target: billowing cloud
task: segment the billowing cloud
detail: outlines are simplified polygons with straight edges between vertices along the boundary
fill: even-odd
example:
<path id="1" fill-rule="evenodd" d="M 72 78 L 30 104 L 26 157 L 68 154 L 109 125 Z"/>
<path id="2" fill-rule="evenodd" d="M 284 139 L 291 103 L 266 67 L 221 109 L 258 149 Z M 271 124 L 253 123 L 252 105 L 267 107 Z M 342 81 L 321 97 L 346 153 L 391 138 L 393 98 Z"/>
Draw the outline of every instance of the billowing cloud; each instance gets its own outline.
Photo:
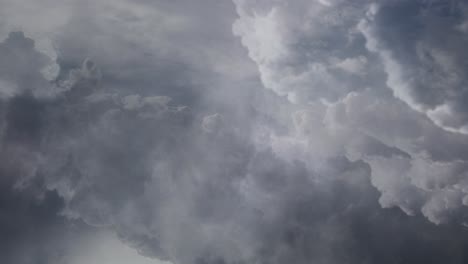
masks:
<path id="1" fill-rule="evenodd" d="M 188 1 L 50 1 L 40 6 L 27 0 L 1 2 L 0 33 L 5 37 L 0 44 L 0 161 L 1 190 L 0 231 L 8 234 L 0 260 L 9 263 L 70 263 L 133 258 L 128 246 L 143 257 L 127 261 L 162 261 L 175 264 L 314 263 L 464 263 L 467 257 L 468 151 L 463 105 L 465 24 L 464 3 L 448 9 L 442 4 L 423 1 L 320 0 L 312 1 Z M 110 242 L 104 256 L 85 245 Z M 15 207 L 15 197 L 26 197 Z M 29 230 L 32 225 L 41 228 L 39 232 Z M 60 14 L 47 20 L 52 11 Z M 118 244 L 111 233 L 127 246 Z"/>
<path id="2" fill-rule="evenodd" d="M 393 1 L 389 3 L 372 6 L 367 15 L 359 26 L 368 41 L 368 48 L 380 56 L 388 76 L 387 84 L 392 89 L 395 96 L 405 102 L 416 111 L 423 112 L 438 125 L 450 131 L 466 133 L 466 115 L 464 111 L 466 87 L 466 78 L 464 74 L 466 70 L 465 59 L 463 49 L 466 45 L 466 33 L 463 28 L 466 23 L 466 4 L 462 1 L 448 1 L 426 8 L 417 2 Z"/>
<path id="3" fill-rule="evenodd" d="M 308 158 L 318 156 L 310 147 L 318 147 L 325 156 L 343 152 L 351 159 L 363 160 L 371 166 L 372 183 L 381 192 L 380 203 L 385 207 L 397 206 L 410 215 L 421 213 L 434 223 L 442 223 L 456 219 L 463 223 L 466 169 L 466 137 L 463 131 L 463 91 L 464 87 L 463 60 L 464 53 L 461 49 L 465 40 L 462 30 L 465 19 L 464 3 L 454 2 L 396 1 L 359 1 L 352 4 L 341 1 L 286 4 L 281 1 L 271 2 L 235 1 L 240 17 L 234 25 L 234 33 L 240 36 L 251 57 L 257 64 L 264 85 L 300 105 L 309 104 L 295 114 L 302 141 L 306 143 L 305 151 Z M 272 40 L 261 32 L 270 32 L 276 38 L 273 45 L 268 45 Z M 282 45 L 273 50 L 274 45 Z"/>
<path id="4" fill-rule="evenodd" d="M 361 18 L 366 1 L 356 1 L 351 4 L 344 1 L 297 1 L 293 4 L 289 4 L 285 1 L 235 1 L 240 18 L 234 23 L 233 30 L 235 34 L 241 37 L 243 44 L 247 47 L 250 57 L 257 63 L 262 81 L 265 86 L 281 95 L 287 96 L 291 102 L 304 103 L 311 100 L 324 99 L 334 101 L 352 91 L 362 90 L 367 86 L 374 82 L 373 66 L 374 60 L 368 57 L 363 38 L 357 31 L 356 22 Z"/>

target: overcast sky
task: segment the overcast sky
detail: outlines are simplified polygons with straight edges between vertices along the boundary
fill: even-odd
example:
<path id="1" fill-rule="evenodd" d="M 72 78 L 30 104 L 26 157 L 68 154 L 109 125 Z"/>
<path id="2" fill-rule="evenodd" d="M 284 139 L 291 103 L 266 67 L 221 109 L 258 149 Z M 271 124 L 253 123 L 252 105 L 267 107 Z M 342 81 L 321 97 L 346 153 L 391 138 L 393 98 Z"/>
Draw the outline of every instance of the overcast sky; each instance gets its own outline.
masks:
<path id="1" fill-rule="evenodd" d="M 0 264 L 310 264 L 369 264 L 468 263 L 468 51 L 468 0 L 61 0 L 0 0 Z"/>

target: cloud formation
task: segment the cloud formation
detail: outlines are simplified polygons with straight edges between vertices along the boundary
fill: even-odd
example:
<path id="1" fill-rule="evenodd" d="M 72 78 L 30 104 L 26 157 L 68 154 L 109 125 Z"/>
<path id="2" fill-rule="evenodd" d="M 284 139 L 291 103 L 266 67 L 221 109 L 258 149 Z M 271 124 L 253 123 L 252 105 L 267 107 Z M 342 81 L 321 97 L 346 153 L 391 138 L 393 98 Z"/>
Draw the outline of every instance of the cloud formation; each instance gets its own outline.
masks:
<path id="1" fill-rule="evenodd" d="M 0 242 L 9 246 L 0 251 L 0 260 L 9 263 L 72 263 L 80 261 L 74 243 L 101 238 L 95 230 L 108 230 L 141 255 L 177 264 L 312 263 L 465 263 L 467 258 L 468 150 L 464 107 L 465 5 L 462 1 L 456 9 L 427 1 L 379 0 L 253 1 L 247 0 L 194 2 L 190 1 L 86 1 L 89 6 L 77 1 L 47 1 L 43 8 L 26 1 L 0 1 L 4 15 L 0 27 L 4 39 L 0 44 L 0 188 L 0 231 L 7 234 Z M 51 5 L 60 15 L 36 24 L 31 20 L 48 17 Z M 56 248 L 66 240 L 72 242 L 61 251 Z M 44 231 L 30 231 L 33 225 Z"/>
<path id="2" fill-rule="evenodd" d="M 447 222 L 454 217 L 459 219 L 465 210 L 463 205 L 466 173 L 465 137 L 463 130 L 463 93 L 465 77 L 463 73 L 463 51 L 455 47 L 462 47 L 465 40 L 464 34 L 460 31 L 465 20 L 465 3 L 458 3 L 457 9 L 453 9 L 452 3 L 427 3 L 423 1 L 360 1 L 350 4 L 343 1 L 302 3 L 287 6 L 284 2 L 255 3 L 248 1 L 236 1 L 240 17 L 234 25 L 234 32 L 241 37 L 251 57 L 258 65 L 263 84 L 297 104 L 315 104 L 326 114 L 312 118 L 304 117 L 309 111 L 301 111 L 301 123 L 311 128 L 325 125 L 326 131 L 318 133 L 310 132 L 307 140 L 315 141 L 322 135 L 344 147 L 349 158 L 365 160 L 372 167 L 372 182 L 382 193 L 380 201 L 384 207 L 398 206 L 410 215 L 421 212 L 435 223 Z M 263 48 L 271 39 L 264 35 L 259 27 L 268 27 L 281 47 L 275 51 Z M 331 142 L 326 149 L 337 144 Z"/>

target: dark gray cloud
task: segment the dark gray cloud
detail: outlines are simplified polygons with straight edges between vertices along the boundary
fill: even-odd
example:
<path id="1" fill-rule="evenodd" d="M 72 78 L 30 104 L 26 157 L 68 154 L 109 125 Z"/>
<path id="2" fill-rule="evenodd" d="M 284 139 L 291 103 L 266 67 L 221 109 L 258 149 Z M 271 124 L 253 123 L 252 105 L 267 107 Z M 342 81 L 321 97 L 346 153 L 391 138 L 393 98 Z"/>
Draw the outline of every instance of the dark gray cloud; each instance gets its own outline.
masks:
<path id="1" fill-rule="evenodd" d="M 47 190 L 44 185 L 44 179 L 38 176 L 26 184 L 22 184 L 17 180 L 22 174 L 20 163 L 2 148 L 0 171 L 0 256 L 2 263 L 11 264 L 58 263 L 65 263 L 74 243 L 80 241 L 81 234 L 89 230 L 78 221 L 71 221 L 59 215 L 65 205 L 63 200 L 55 190 Z"/>
<path id="2" fill-rule="evenodd" d="M 369 49 L 379 54 L 383 61 L 388 77 L 388 85 L 393 91 L 395 96 L 407 103 L 414 109 L 424 113 L 438 125 L 450 131 L 465 133 L 466 119 L 465 113 L 466 89 L 466 78 L 464 74 L 466 67 L 465 59 L 466 53 L 462 51 L 466 45 L 466 1 L 449 1 L 429 2 L 425 6 L 417 1 L 410 2 L 406 1 L 385 1 L 380 5 L 375 5 L 372 11 L 368 13 L 368 19 L 360 25 L 368 41 Z"/>
<path id="3" fill-rule="evenodd" d="M 0 55 L 2 58 L 2 64 L 0 74 L 2 82 L 0 84 L 0 95 L 2 98 L 14 96 L 20 93 L 27 91 L 31 93 L 48 93 L 48 88 L 47 80 L 44 76 L 41 71 L 49 65 L 53 63 L 50 58 L 36 50 L 32 39 L 25 37 L 23 32 L 10 32 L 8 36 L 2 44 L 0 48 Z"/>
<path id="4" fill-rule="evenodd" d="M 0 33 L 5 37 L 0 44 L 0 230 L 0 263 L 74 263 L 81 260 L 73 252 L 83 252 L 82 242 L 96 230 L 109 230 L 142 255 L 178 264 L 279 263 L 463 263 L 467 262 L 467 149 L 463 107 L 465 20 L 463 1 L 456 9 L 427 1 L 358 1 L 328 0 L 306 1 L 189 1 L 48 1 L 41 7 L 30 1 L 1 1 Z"/>

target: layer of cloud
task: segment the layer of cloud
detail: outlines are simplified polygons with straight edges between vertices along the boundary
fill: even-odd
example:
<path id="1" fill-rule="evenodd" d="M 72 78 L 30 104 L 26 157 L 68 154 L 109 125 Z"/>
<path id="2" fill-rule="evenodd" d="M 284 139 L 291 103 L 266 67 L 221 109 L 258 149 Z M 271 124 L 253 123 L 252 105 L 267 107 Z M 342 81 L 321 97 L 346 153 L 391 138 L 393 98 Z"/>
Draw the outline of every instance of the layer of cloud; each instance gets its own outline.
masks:
<path id="1" fill-rule="evenodd" d="M 463 8 L 447 19 L 444 12 L 422 2 L 394 1 L 278 1 L 212 1 L 202 4 L 191 1 L 96 1 L 87 3 L 50 1 L 42 7 L 28 2 L 3 1 L 2 33 L 5 37 L 0 46 L 0 99 L 1 175 L 5 180 L 5 219 L 19 230 L 9 236 L 17 240 L 8 251 L 0 251 L 0 259 L 10 263 L 29 263 L 38 256 L 51 264 L 56 253 L 55 245 L 67 239 L 77 242 L 85 241 L 75 234 L 64 236 L 67 223 L 83 223 L 87 233 L 97 228 L 111 231 L 141 255 L 178 264 L 245 263 L 463 263 L 467 259 L 466 209 L 468 189 L 466 179 L 468 155 L 461 99 L 454 97 L 463 93 L 463 33 Z M 17 193 L 28 196 L 27 203 L 37 202 L 37 210 L 16 208 L 12 201 Z M 58 262 L 86 261 L 72 256 L 84 248 L 67 247 Z M 63 14 L 35 25 L 32 20 L 47 17 L 51 4 Z M 424 74 L 439 80 L 409 79 L 431 66 L 437 74 Z M 53 233 L 35 233 L 24 228 L 36 223 Z M 31 242 L 33 236 L 44 242 L 44 251 Z M 444 35 L 454 46 L 436 41 Z"/>

